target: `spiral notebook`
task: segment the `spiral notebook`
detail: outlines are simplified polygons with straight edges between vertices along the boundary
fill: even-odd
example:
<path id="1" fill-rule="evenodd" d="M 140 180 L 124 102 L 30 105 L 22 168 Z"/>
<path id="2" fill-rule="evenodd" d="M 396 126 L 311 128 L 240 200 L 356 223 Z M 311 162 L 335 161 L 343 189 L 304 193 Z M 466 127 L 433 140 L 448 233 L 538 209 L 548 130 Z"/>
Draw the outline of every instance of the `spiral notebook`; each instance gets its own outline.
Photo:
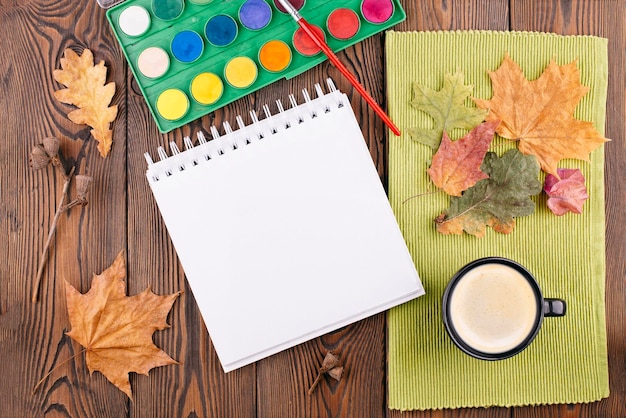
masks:
<path id="1" fill-rule="evenodd" d="M 159 161 L 155 163 L 147 153 L 147 178 L 223 368 L 227 372 L 395 306 L 425 293 L 346 95 L 337 90 L 329 78 L 327 94 L 316 84 L 317 97 L 313 99 L 303 90 L 304 103 L 298 104 L 294 96 L 290 96 L 291 107 L 287 110 L 277 101 L 278 112 L 271 116 L 268 106 L 264 107 L 266 117 L 261 120 L 251 111 L 253 123 L 245 126 L 241 117 L 237 117 L 238 130 L 225 123 L 223 135 L 211 127 L 212 141 L 198 133 L 198 144 L 194 146 L 189 138 L 184 139 L 184 152 L 171 142 L 169 156 L 162 147 L 158 149 Z"/>

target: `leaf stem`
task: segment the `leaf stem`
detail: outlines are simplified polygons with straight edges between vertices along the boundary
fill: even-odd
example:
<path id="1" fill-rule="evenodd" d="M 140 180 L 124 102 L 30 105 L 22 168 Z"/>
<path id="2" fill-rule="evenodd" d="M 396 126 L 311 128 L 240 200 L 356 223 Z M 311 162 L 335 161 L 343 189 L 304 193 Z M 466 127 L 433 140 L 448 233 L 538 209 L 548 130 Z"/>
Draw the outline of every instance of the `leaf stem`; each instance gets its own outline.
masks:
<path id="1" fill-rule="evenodd" d="M 447 222 L 451 220 L 455 219 L 471 211 L 476 209 L 478 206 L 486 201 L 488 201 L 491 197 L 497 190 L 494 190 L 479 201 L 472 205 L 467 208 L 461 212 L 451 217 L 446 217 L 441 223 Z"/>
<path id="2" fill-rule="evenodd" d="M 410 200 L 411 200 L 418 197 L 434 194 L 440 191 L 441 191 L 441 189 L 437 189 L 437 190 L 432 191 L 419 194 L 411 196 L 402 201 L 402 204 L 404 204 Z"/>
<path id="3" fill-rule="evenodd" d="M 35 286 L 32 297 L 32 301 L 33 303 L 37 302 L 41 279 L 45 265 L 46 265 L 47 257 L 50 245 L 55 232 L 59 217 L 63 211 L 64 204 L 68 195 L 70 184 L 76 167 L 72 167 L 68 175 L 64 175 L 65 180 L 61 198 L 51 225 L 45 245 L 41 255 L 38 269 L 35 281 Z"/>
<path id="4" fill-rule="evenodd" d="M 36 385 L 33 389 L 32 394 L 35 394 L 38 389 L 45 380 L 56 370 L 68 362 L 74 359 L 78 356 L 87 351 L 87 348 L 83 348 L 83 349 L 67 359 L 58 364 L 45 374 Z"/>

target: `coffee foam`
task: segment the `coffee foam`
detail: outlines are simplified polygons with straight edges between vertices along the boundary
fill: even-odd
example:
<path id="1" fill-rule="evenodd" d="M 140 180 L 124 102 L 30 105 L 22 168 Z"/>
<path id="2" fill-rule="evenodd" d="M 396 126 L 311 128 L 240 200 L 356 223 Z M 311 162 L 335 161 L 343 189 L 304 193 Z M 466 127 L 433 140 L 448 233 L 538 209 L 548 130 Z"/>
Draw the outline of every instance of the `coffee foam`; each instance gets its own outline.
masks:
<path id="1" fill-rule="evenodd" d="M 515 348 L 533 331 L 538 313 L 538 305 L 533 287 L 521 273 L 509 266 L 495 263 L 479 265 L 467 272 L 457 283 L 452 292 L 449 302 L 450 320 L 460 338 L 473 348 L 482 352 L 492 354 L 503 353 Z"/>

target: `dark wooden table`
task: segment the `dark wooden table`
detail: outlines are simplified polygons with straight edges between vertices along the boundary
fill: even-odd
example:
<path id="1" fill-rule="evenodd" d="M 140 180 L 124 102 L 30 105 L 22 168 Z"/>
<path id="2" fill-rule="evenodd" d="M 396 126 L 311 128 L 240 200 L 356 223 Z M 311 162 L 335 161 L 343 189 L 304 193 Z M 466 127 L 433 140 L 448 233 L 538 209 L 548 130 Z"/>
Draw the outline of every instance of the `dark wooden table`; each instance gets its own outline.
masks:
<path id="1" fill-rule="evenodd" d="M 606 136 L 614 140 L 606 146 L 606 307 L 611 397 L 593 404 L 457 410 L 400 413 L 386 409 L 386 316 L 380 314 L 226 375 L 222 371 L 146 181 L 143 152 L 196 133 L 267 103 L 330 76 L 349 94 L 382 179 L 386 180 L 386 128 L 333 67 L 325 63 L 294 79 L 283 80 L 169 134 L 160 136 L 104 15 L 94 0 L 22 1 L 0 0 L 1 55 L 0 60 L 2 139 L 0 146 L 0 373 L 0 417 L 257 417 L 626 417 L 626 270 L 625 93 L 626 3 L 622 0 L 423 0 L 402 0 L 409 18 L 395 30 L 491 29 L 598 35 L 609 39 L 609 83 Z M 61 364 L 81 350 L 65 333 L 70 329 L 63 285 L 65 279 L 84 292 L 90 287 L 92 275 L 105 269 L 123 248 L 128 258 L 128 294 L 135 294 L 150 286 L 159 295 L 185 290 L 168 317 L 172 328 L 155 333 L 154 341 L 183 365 L 155 368 L 147 376 L 131 374 L 133 402 L 98 373 L 89 376 L 83 357 Z M 65 116 L 72 106 L 61 105 L 52 94 L 62 87 L 51 77 L 67 47 L 80 52 L 87 47 L 110 68 L 108 78 L 118 86 L 113 102 L 119 106 L 112 153 L 103 160 L 87 127 L 72 124 Z M 80 171 L 95 178 L 87 207 L 74 209 L 60 218 L 37 304 L 30 301 L 39 257 L 60 196 L 63 179 L 50 170 L 34 171 L 28 165 L 30 149 L 48 135 L 61 138 L 63 152 L 73 158 Z M 384 35 L 375 36 L 341 53 L 340 58 L 351 68 L 379 102 L 384 103 Z M 341 383 L 324 379 L 312 397 L 306 394 L 327 349 L 340 353 L 347 369 Z M 33 387 L 46 372 L 57 367 L 35 394 Z"/>

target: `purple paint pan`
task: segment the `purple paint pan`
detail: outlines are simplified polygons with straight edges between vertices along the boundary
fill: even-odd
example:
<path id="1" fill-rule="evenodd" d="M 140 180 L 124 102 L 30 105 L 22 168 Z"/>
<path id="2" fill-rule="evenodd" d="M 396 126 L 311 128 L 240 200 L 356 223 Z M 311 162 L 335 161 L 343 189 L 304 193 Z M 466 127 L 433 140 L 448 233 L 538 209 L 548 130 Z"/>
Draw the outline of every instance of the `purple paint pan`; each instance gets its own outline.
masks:
<path id="1" fill-rule="evenodd" d="M 248 29 L 253 30 L 259 30 L 265 28 L 271 20 L 272 16 L 272 10 L 269 4 L 263 0 L 246 0 L 239 9 L 239 19 L 242 25 Z"/>

